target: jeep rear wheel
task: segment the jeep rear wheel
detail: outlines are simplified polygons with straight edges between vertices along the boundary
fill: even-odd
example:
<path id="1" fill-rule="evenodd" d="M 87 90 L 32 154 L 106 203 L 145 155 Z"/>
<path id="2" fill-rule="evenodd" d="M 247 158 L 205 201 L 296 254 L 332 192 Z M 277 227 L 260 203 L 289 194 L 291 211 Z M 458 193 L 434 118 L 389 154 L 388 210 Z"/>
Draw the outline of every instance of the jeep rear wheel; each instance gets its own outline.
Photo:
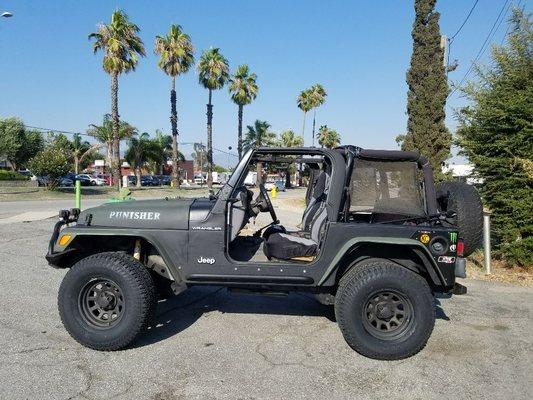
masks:
<path id="1" fill-rule="evenodd" d="M 418 352 L 426 345 L 434 326 L 435 319 L 434 298 L 426 281 L 419 275 L 387 260 L 373 259 L 356 264 L 341 279 L 335 300 L 335 312 L 338 323 L 345 340 L 354 350 L 363 355 L 374 359 L 392 360 L 410 357 Z"/>
<path id="2" fill-rule="evenodd" d="M 81 344 L 92 349 L 108 351 L 123 349 L 132 343 L 148 325 L 155 308 L 156 302 L 154 283 L 148 270 L 141 264 L 130 256 L 123 253 L 107 252 L 89 256 L 76 263 L 68 272 L 62 282 L 59 291 L 58 304 L 60 316 L 64 326 L 72 337 Z"/>

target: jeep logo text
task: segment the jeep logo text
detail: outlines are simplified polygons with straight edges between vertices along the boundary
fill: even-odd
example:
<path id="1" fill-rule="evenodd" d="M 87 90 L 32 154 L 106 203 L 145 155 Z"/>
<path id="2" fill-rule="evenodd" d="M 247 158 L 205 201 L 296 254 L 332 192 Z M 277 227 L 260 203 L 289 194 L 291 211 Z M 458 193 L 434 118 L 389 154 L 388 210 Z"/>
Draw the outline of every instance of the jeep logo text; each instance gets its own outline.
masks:
<path id="1" fill-rule="evenodd" d="M 201 257 L 197 259 L 197 262 L 200 264 L 209 264 L 211 265 L 215 263 L 215 259 L 213 258 L 209 258 Z"/>

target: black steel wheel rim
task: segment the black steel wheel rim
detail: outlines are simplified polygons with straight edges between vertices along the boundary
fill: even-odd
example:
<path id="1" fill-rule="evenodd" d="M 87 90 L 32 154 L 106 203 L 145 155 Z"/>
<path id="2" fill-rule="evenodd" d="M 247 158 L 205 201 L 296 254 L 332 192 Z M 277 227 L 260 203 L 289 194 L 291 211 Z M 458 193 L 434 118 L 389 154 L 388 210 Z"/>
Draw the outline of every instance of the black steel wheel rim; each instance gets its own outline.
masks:
<path id="1" fill-rule="evenodd" d="M 410 300 L 403 294 L 395 290 L 389 289 L 377 291 L 368 296 L 363 308 L 362 315 L 363 324 L 367 332 L 378 339 L 387 340 L 392 340 L 396 339 L 404 333 L 412 324 L 414 315 L 413 308 Z"/>
<path id="2" fill-rule="evenodd" d="M 96 278 L 87 283 L 80 292 L 78 302 L 78 306 L 81 314 L 84 319 L 90 326 L 100 329 L 108 329 L 116 325 L 121 319 L 124 313 L 125 307 L 125 303 L 123 294 L 118 284 L 111 280 L 103 278 Z"/>

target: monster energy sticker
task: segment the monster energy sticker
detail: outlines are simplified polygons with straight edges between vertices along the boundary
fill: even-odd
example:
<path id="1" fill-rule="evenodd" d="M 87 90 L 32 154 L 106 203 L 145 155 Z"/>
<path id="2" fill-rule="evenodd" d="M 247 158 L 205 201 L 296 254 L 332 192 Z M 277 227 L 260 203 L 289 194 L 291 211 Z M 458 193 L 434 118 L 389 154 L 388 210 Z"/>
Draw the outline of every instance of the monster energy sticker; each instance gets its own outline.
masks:
<path id="1" fill-rule="evenodd" d="M 451 232 L 450 235 L 450 239 L 451 243 L 456 243 L 457 241 L 457 233 L 455 232 Z"/>

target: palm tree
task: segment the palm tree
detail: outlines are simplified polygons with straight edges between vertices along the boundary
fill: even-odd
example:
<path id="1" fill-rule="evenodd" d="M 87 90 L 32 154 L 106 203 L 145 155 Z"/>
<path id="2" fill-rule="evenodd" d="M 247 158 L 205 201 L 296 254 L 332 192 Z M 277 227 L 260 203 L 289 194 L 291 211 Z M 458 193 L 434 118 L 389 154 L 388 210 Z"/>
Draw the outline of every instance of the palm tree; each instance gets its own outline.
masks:
<path id="1" fill-rule="evenodd" d="M 200 174 L 202 178 L 200 181 L 202 186 L 203 182 L 203 172 L 206 165 L 207 159 L 206 148 L 204 144 L 195 142 L 193 145 L 193 152 L 190 156 L 193 158 L 193 162 L 196 167 L 196 169 L 200 171 Z"/>
<path id="2" fill-rule="evenodd" d="M 339 146 L 341 139 L 340 135 L 336 131 L 331 129 L 326 126 L 328 125 L 324 125 L 320 127 L 317 135 L 319 144 L 323 147 L 329 148 L 333 148 Z"/>
<path id="3" fill-rule="evenodd" d="M 105 114 L 101 125 L 90 124 L 87 134 L 95 138 L 95 139 L 102 144 L 98 147 L 106 147 L 106 164 L 110 169 L 112 165 L 113 151 L 114 133 L 113 124 L 110 114 Z M 119 132 L 118 139 L 119 141 L 129 138 L 136 133 L 136 129 L 128 123 L 124 121 L 120 121 L 119 126 Z"/>
<path id="4" fill-rule="evenodd" d="M 315 130 L 316 108 L 320 107 L 325 101 L 327 94 L 323 86 L 319 84 L 314 84 L 309 90 L 311 100 L 311 104 L 313 111 L 312 139 L 312 146 L 314 146 Z"/>
<path id="5" fill-rule="evenodd" d="M 287 130 L 281 134 L 280 146 L 285 147 L 302 147 L 304 144 L 304 139 L 302 136 L 298 136 L 291 130 Z M 286 168 L 285 175 L 286 181 L 285 186 L 290 189 L 291 186 L 291 175 L 296 172 L 293 164 L 288 164 Z"/>
<path id="6" fill-rule="evenodd" d="M 248 151 L 249 149 L 275 145 L 276 139 L 276 135 L 269 130 L 271 126 L 268 122 L 264 121 L 256 120 L 253 126 L 247 126 L 248 132 L 247 130 L 243 144 L 245 151 Z M 257 176 L 257 183 L 260 184 L 262 183 L 262 163 L 258 161 L 256 166 Z"/>
<path id="7" fill-rule="evenodd" d="M 115 10 L 112 15 L 110 24 L 99 23 L 96 32 L 89 34 L 89 40 L 94 39 L 93 48 L 94 54 L 100 50 L 104 51 L 103 64 L 103 70 L 111 76 L 111 112 L 113 124 L 112 161 L 113 176 L 118 190 L 120 187 L 121 174 L 120 169 L 120 152 L 118 98 L 118 78 L 120 74 L 129 72 L 134 70 L 138 62 L 138 56 L 144 56 L 145 52 L 144 45 L 138 34 L 140 30 L 138 26 L 130 22 L 127 15 L 122 10 Z"/>
<path id="8" fill-rule="evenodd" d="M 199 82 L 204 88 L 208 89 L 207 120 L 207 167 L 208 171 L 207 180 L 208 187 L 212 189 L 213 154 L 212 147 L 212 118 L 213 114 L 212 109 L 212 91 L 220 89 L 225 85 L 229 77 L 229 67 L 227 59 L 220 53 L 218 48 L 211 48 L 203 53 L 198 64 Z"/>
<path id="9" fill-rule="evenodd" d="M 125 154 L 125 158 L 134 169 L 136 178 L 136 186 L 141 188 L 141 169 L 148 161 L 157 159 L 158 155 L 158 150 L 154 141 L 150 140 L 148 133 L 144 132 L 137 137 L 136 135 L 129 139 L 129 146 Z"/>
<path id="10" fill-rule="evenodd" d="M 166 37 L 156 36 L 154 52 L 160 55 L 158 65 L 172 80 L 170 97 L 171 103 L 171 114 L 170 118 L 172 131 L 172 178 L 173 186 L 178 188 L 180 184 L 179 179 L 178 152 L 177 135 L 178 137 L 176 100 L 175 81 L 177 76 L 186 73 L 194 63 L 193 46 L 189 36 L 183 32 L 181 26 L 172 24 Z"/>
<path id="11" fill-rule="evenodd" d="M 303 90 L 297 98 L 297 105 L 303 112 L 303 118 L 302 137 L 306 138 L 305 137 L 305 130 L 306 116 L 307 112 L 311 110 L 313 107 L 312 99 L 311 94 L 309 90 Z"/>
<path id="12" fill-rule="evenodd" d="M 74 166 L 74 171 L 77 175 L 79 172 L 79 167 L 81 163 L 87 156 L 91 154 L 102 146 L 102 144 L 98 144 L 92 145 L 87 141 L 82 140 L 80 133 L 75 133 L 71 142 L 70 141 L 71 152 L 73 160 Z"/>
<path id="13" fill-rule="evenodd" d="M 160 175 L 164 175 L 164 165 L 166 165 L 167 160 L 173 157 L 173 136 L 169 135 L 165 135 L 161 130 L 157 129 L 155 135 L 155 136 L 152 140 L 154 144 L 157 153 L 157 157 L 153 160 L 157 166 L 155 169 Z M 177 151 L 177 162 L 185 161 L 184 155 L 179 151 Z"/>
<path id="14" fill-rule="evenodd" d="M 245 64 L 239 66 L 233 75 L 229 80 L 229 90 L 232 99 L 238 106 L 238 156 L 240 160 L 242 156 L 242 131 L 243 109 L 244 105 L 250 104 L 257 96 L 258 91 L 258 87 L 256 83 L 257 75 L 249 72 L 249 67 Z"/>

